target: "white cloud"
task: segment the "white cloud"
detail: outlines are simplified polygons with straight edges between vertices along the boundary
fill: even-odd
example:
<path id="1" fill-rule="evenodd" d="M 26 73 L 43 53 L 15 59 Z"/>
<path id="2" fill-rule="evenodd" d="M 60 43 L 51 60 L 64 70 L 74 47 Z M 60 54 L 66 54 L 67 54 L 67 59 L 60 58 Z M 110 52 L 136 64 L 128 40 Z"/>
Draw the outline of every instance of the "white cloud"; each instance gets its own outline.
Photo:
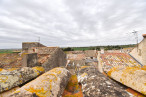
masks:
<path id="1" fill-rule="evenodd" d="M 41 42 L 48 46 L 89 46 L 96 45 L 119 44 L 124 44 L 135 43 L 134 38 L 132 34 L 126 34 L 131 32 L 138 29 L 140 40 L 142 39 L 141 33 L 146 33 L 146 27 L 145 29 L 146 21 L 145 19 L 146 15 L 146 0 L 135 0 L 137 1 L 129 0 L 1 0 L 0 3 L 0 48 L 14 48 L 21 47 L 21 42 L 26 41 L 37 41 L 39 36 L 41 38 Z"/>

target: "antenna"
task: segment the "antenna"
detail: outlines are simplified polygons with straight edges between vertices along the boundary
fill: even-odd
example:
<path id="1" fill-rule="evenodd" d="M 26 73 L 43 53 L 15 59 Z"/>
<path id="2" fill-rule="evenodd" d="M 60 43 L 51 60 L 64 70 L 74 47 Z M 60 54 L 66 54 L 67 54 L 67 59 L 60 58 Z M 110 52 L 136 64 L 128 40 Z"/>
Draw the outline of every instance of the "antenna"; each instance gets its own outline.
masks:
<path id="1" fill-rule="evenodd" d="M 38 41 L 40 44 L 40 37 L 38 37 Z"/>
<path id="2" fill-rule="evenodd" d="M 138 51 L 138 31 L 133 30 L 135 31 L 132 32 L 135 36 L 137 47 L 137 53 Z"/>
<path id="3" fill-rule="evenodd" d="M 38 47 L 40 47 L 40 37 L 38 37 Z"/>

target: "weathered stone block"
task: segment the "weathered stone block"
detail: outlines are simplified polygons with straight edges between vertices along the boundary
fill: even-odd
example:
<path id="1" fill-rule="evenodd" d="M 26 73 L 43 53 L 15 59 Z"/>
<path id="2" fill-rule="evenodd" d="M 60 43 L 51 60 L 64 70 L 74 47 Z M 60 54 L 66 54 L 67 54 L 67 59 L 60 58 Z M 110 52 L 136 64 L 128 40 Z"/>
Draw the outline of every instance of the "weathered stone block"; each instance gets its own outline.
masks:
<path id="1" fill-rule="evenodd" d="M 0 97 L 8 97 L 8 95 L 9 95 L 21 87 L 16 87 L 14 88 L 13 88 L 7 91 L 0 93 Z"/>
<path id="2" fill-rule="evenodd" d="M 144 94 L 145 96 L 146 94 L 146 68 L 134 67 L 124 67 L 126 68 L 113 67 L 108 73 L 109 76 L 119 82 L 127 86 L 132 88 L 133 89 L 138 91 L 139 92 Z"/>
<path id="3" fill-rule="evenodd" d="M 70 74 L 68 70 L 64 68 L 55 68 L 45 73 L 34 80 L 25 85 L 16 91 L 12 94 L 11 93 L 10 97 L 61 97 L 64 90 L 67 84 L 70 77 Z"/>
<path id="4" fill-rule="evenodd" d="M 25 83 L 25 82 L 30 80 L 36 77 L 44 72 L 44 68 L 42 67 L 35 67 L 31 68 L 27 67 L 23 67 L 23 68 L 15 70 L 10 72 L 10 71 L 5 72 L 1 72 L 0 75 L 0 92 L 2 92 L 10 89 L 17 86 L 22 84 Z"/>

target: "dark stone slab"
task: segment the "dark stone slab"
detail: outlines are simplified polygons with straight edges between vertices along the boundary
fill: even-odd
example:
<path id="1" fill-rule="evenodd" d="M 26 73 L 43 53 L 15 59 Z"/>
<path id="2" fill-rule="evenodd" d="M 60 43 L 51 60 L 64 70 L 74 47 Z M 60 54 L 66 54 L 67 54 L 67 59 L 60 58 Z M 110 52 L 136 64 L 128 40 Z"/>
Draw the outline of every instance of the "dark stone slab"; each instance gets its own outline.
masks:
<path id="1" fill-rule="evenodd" d="M 103 74 L 98 71 L 99 70 L 94 67 L 89 67 L 87 68 L 81 69 L 79 72 L 78 81 L 79 79 L 79 81 L 82 85 L 82 89 L 84 97 L 128 97 L 130 96 L 126 90 L 125 92 L 125 87 L 124 87 L 120 85 L 116 82 L 107 77 Z"/>

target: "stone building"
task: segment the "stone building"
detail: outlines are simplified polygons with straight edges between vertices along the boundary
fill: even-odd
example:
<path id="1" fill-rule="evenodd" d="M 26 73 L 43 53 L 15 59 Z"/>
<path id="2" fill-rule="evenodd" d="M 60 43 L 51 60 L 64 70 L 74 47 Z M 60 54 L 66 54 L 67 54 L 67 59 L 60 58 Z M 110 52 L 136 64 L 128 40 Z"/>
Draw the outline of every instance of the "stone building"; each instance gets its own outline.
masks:
<path id="1" fill-rule="evenodd" d="M 57 47 L 47 47 L 37 42 L 26 42 L 22 43 L 22 50 L 23 50 L 22 52 L 24 53 L 23 62 L 22 66 L 25 67 L 33 67 L 37 65 L 39 66 L 43 66 L 45 69 L 45 71 L 47 71 L 56 67 L 58 67 L 65 66 L 66 62 L 66 55 L 62 50 L 61 48 Z M 37 63 L 36 61 L 37 59 Z M 32 60 L 29 60 L 30 59 Z"/>
<path id="2" fill-rule="evenodd" d="M 17 89 L 14 88 L 17 88 L 21 90 L 24 92 L 23 88 L 21 89 L 22 86 L 34 79 L 43 73 L 45 74 L 44 79 L 42 77 L 36 81 L 40 83 L 37 83 L 37 85 L 35 81 L 33 85 L 31 85 L 30 90 L 30 91 L 34 90 L 36 93 L 37 97 L 41 95 L 37 94 L 40 93 L 41 94 L 45 92 L 42 90 L 42 93 L 39 92 L 41 91 L 36 91 L 40 89 L 49 89 L 51 90 L 46 90 L 45 94 L 43 96 L 49 97 L 51 96 L 45 96 L 51 94 L 49 93 L 54 93 L 51 95 L 62 95 L 62 94 L 70 76 L 70 74 L 68 70 L 61 67 L 65 67 L 66 63 L 66 55 L 61 48 L 57 47 L 47 47 L 39 43 L 31 42 L 26 42 L 22 44 L 22 53 L 2 54 L 0 56 L 0 97 L 17 97 L 19 96 L 28 97 L 28 95 L 27 93 L 23 93 L 19 95 L 16 92 L 16 95 L 12 96 L 7 96 Z M 36 86 L 39 85 L 40 85 L 41 82 L 43 84 L 40 86 Z M 31 94 L 29 95 L 34 96 L 34 93 Z M 54 70 L 50 71 L 53 73 L 48 72 L 52 69 Z M 39 87 L 35 90 L 34 89 L 35 87 Z M 57 87 L 58 90 L 56 90 L 56 85 Z M 58 83 L 58 87 L 57 85 Z M 48 88 L 47 86 L 48 84 Z"/>
<path id="3" fill-rule="evenodd" d="M 138 44 L 138 46 L 133 49 L 130 53 L 130 55 L 131 55 L 143 65 L 146 65 L 146 34 L 143 34 L 144 39 Z"/>
<path id="4" fill-rule="evenodd" d="M 28 52 L 28 48 L 29 49 L 33 47 L 47 47 L 42 44 L 38 42 L 23 42 L 22 45 L 22 50 L 26 52 Z"/>

